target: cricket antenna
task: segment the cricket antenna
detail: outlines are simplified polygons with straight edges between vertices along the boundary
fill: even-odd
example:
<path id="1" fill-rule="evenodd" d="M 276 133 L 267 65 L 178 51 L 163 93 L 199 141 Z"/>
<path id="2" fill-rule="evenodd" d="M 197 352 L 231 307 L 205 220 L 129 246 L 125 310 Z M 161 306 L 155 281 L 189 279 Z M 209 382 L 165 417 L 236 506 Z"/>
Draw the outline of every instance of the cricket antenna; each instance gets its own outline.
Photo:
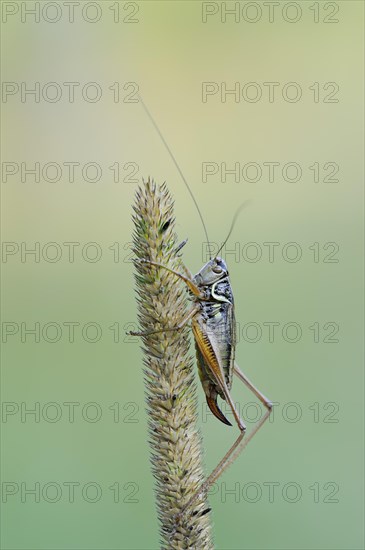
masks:
<path id="1" fill-rule="evenodd" d="M 161 139 L 181 177 L 195 205 L 202 223 L 206 239 L 208 244 L 208 248 L 210 259 L 212 259 L 211 252 L 211 247 L 210 242 L 207 231 L 202 214 L 199 207 L 197 202 L 178 163 L 175 157 L 163 136 L 158 126 L 144 102 L 140 94 L 137 94 L 143 108 L 154 127 Z"/>
<path id="2" fill-rule="evenodd" d="M 217 258 L 219 254 L 227 242 L 232 232 L 237 219 L 241 211 L 248 205 L 250 201 L 246 199 L 239 207 L 236 211 L 233 217 L 230 229 L 226 238 L 215 256 Z"/>

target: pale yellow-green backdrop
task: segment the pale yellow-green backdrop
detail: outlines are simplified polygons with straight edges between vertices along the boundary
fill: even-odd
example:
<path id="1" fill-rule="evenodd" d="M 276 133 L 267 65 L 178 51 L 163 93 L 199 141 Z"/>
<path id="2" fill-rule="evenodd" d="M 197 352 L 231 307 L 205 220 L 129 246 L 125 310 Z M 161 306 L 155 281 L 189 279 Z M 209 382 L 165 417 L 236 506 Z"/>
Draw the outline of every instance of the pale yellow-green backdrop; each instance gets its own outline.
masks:
<path id="1" fill-rule="evenodd" d="M 212 242 L 223 241 L 237 206 L 248 198 L 251 202 L 241 214 L 226 250 L 241 333 L 236 355 L 242 369 L 276 404 L 273 423 L 267 424 L 221 480 L 210 498 L 216 545 L 219 549 L 363 549 L 363 449 L 362 312 L 363 5 L 362 1 L 251 3 L 152 1 L 78 3 L 59 2 L 2 2 L 2 78 L 4 82 L 2 130 L 3 267 L 2 438 L 2 548 L 12 549 L 156 549 L 159 544 L 147 435 L 141 355 L 138 342 L 125 340 L 124 333 L 137 318 L 130 248 L 134 191 L 144 176 L 167 182 L 176 202 L 177 227 L 180 239 L 189 238 L 183 258 L 194 273 L 202 266 L 203 231 L 197 212 L 171 160 L 133 92 L 138 88 L 177 158 L 201 208 Z M 207 472 L 212 469 L 237 433 L 207 414 L 199 386 L 200 416 Z M 232 392 L 246 423 L 257 413 L 252 396 L 236 380 Z M 241 172 L 222 178 L 222 163 Z M 214 92 L 202 101 L 202 88 L 207 81 Z M 202 163 L 215 172 L 203 182 Z M 73 182 L 67 170 L 71 162 L 77 163 Z M 220 94 L 224 88 L 238 90 L 238 96 Z M 26 171 L 39 163 L 39 178 Z M 278 163 L 270 182 L 268 163 Z M 223 14 L 224 9 L 236 8 L 236 15 Z M 26 92 L 39 86 L 39 97 Z M 74 102 L 68 99 L 74 81 Z M 96 89 L 102 96 L 93 102 Z"/>

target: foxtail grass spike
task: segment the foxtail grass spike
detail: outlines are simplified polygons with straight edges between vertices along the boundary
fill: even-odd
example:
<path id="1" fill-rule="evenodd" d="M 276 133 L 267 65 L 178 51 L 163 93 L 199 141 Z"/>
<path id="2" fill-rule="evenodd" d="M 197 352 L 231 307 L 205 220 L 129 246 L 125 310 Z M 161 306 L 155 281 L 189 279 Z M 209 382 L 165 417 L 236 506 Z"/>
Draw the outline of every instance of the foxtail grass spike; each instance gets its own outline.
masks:
<path id="1" fill-rule="evenodd" d="M 144 360 L 144 368 L 152 470 L 156 482 L 155 491 L 157 508 L 160 525 L 161 544 L 163 549 L 212 549 L 209 507 L 206 501 L 199 500 L 191 505 L 191 509 L 184 509 L 203 481 L 201 438 L 196 426 L 197 416 L 196 389 L 192 359 L 189 355 L 188 326 L 182 329 L 142 336 Z M 173 200 L 165 184 L 159 185 L 149 179 L 137 191 L 133 217 L 135 228 L 133 249 L 137 258 L 163 264 L 171 269 L 185 273 L 180 257 L 175 254 L 178 243 L 174 228 Z M 139 327 L 144 332 L 173 327 L 180 323 L 187 311 L 187 294 L 183 283 L 172 273 L 162 268 L 147 263 L 135 261 Z"/>

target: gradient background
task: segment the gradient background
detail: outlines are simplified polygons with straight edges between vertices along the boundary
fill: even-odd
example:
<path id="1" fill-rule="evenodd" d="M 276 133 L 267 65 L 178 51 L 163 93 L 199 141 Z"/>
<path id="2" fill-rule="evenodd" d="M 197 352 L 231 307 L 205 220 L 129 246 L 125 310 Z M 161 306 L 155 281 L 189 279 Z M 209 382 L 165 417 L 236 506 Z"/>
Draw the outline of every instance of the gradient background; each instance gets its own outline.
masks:
<path id="1" fill-rule="evenodd" d="M 281 15 L 282 2 L 271 24 L 266 10 L 258 23 L 234 22 L 232 15 L 222 24 L 219 12 L 202 24 L 200 2 L 141 1 L 133 24 L 121 21 L 134 7 L 120 3 L 120 23 L 113 23 L 112 2 L 100 2 L 101 21 L 89 24 L 75 7 L 75 23 L 67 22 L 67 10 L 60 1 L 62 17 L 58 23 L 21 21 L 20 11 L 3 23 L 3 80 L 28 83 L 99 82 L 104 94 L 96 104 L 84 101 L 77 90 L 74 104 L 64 94 L 58 103 L 21 101 L 18 93 L 2 103 L 3 162 L 28 163 L 98 162 L 104 172 L 99 182 L 89 183 L 76 172 L 75 182 L 68 181 L 66 169 L 59 182 L 35 181 L 30 175 L 22 182 L 19 174 L 2 181 L 3 215 L 3 241 L 29 244 L 56 242 L 62 247 L 63 257 L 56 263 L 10 255 L 3 265 L 2 322 L 25 323 L 98 323 L 103 332 L 99 342 L 87 343 L 76 328 L 74 344 L 69 342 L 66 327 L 57 343 L 14 335 L 3 345 L 2 398 L 14 406 L 57 403 L 62 411 L 59 421 L 50 423 L 45 412 L 36 423 L 30 414 L 22 421 L 20 412 L 2 419 L 2 482 L 13 482 L 20 489 L 2 505 L 2 546 L 8 549 L 153 549 L 159 545 L 147 436 L 141 354 L 138 342 L 125 340 L 124 331 L 136 318 L 132 264 L 128 260 L 132 229 L 131 212 L 137 183 L 123 181 L 126 162 L 138 164 L 137 182 L 151 174 L 158 182 L 167 181 L 176 202 L 177 229 L 181 239 L 189 237 L 183 259 L 194 273 L 202 266 L 203 231 L 195 208 L 158 136 L 138 103 L 114 102 L 109 86 L 119 81 L 123 100 L 125 83 L 135 81 L 181 165 L 202 210 L 212 242 L 223 241 L 237 205 L 248 198 L 252 200 L 238 220 L 229 248 L 255 241 L 261 245 L 264 257 L 254 264 L 227 254 L 239 323 L 297 322 L 303 330 L 299 343 L 286 343 L 279 331 L 271 344 L 265 331 L 257 344 L 240 340 L 236 356 L 242 369 L 276 403 L 274 422 L 266 425 L 235 464 L 223 475 L 211 499 L 216 547 L 223 549 L 363 549 L 363 391 L 362 368 L 363 330 L 362 308 L 363 252 L 362 232 L 363 78 L 363 3 L 358 1 L 319 3 L 319 23 L 313 23 L 312 2 L 298 2 L 303 14 L 297 23 L 287 23 Z M 304 171 L 299 183 L 285 182 L 279 172 L 271 184 L 265 171 L 258 183 L 220 181 L 219 174 L 202 183 L 201 164 L 205 163 L 298 162 Z M 264 98 L 256 103 L 221 101 L 218 93 L 203 104 L 200 91 L 203 81 L 261 83 Z M 207 473 L 233 442 L 233 432 L 210 416 L 200 414 Z M 280 86 L 275 101 L 270 103 L 263 82 L 299 82 L 304 94 L 296 104 L 283 101 Z M 21 497 L 20 483 L 31 489 L 37 481 L 42 488 L 51 481 L 64 489 L 58 502 L 51 503 L 55 490 L 36 503 L 31 495 Z M 312 83 L 336 82 L 339 86 L 338 103 L 313 102 Z M 336 162 L 340 168 L 336 183 L 313 182 L 312 163 Z M 319 343 L 313 341 L 312 323 L 337 322 L 339 343 L 323 343 L 330 331 L 321 329 Z M 300 244 L 304 256 L 295 264 L 282 260 L 281 247 L 292 240 Z M 93 264 L 82 259 L 79 248 L 89 242 L 100 243 L 103 258 Z M 86 502 L 81 493 L 83 484 L 97 482 L 103 491 L 97 503 Z M 81 407 L 95 401 L 103 414 L 97 423 L 82 418 Z M 295 504 L 282 497 L 283 487 L 289 482 L 298 484 L 303 494 Z M 241 407 L 255 399 L 236 381 L 233 388 L 234 399 Z M 338 243 L 337 263 L 323 263 L 324 243 Z M 280 242 L 274 262 L 270 263 L 263 242 Z M 81 242 L 70 264 L 63 242 Z M 70 504 L 65 482 L 78 482 L 74 502 Z M 73 423 L 69 421 L 65 402 L 78 402 Z M 109 165 L 121 164 L 121 180 L 115 184 Z M 338 6 L 337 23 L 323 23 L 333 6 Z M 309 246 L 320 242 L 321 259 L 315 263 Z M 302 415 L 296 423 L 285 420 L 285 414 L 295 416 L 293 401 Z M 269 499 L 267 482 L 278 483 L 272 503 Z M 110 326 L 119 322 L 119 342 L 114 342 Z M 110 246 L 117 242 L 121 253 L 116 263 Z M 119 503 L 109 487 L 119 482 Z M 119 421 L 113 421 L 113 403 L 118 403 Z M 313 487 L 318 482 L 320 502 L 315 502 Z M 319 421 L 314 421 L 313 403 L 318 403 Z M 255 503 L 255 486 L 263 491 Z M 205 409 L 199 386 L 200 411 Z"/>

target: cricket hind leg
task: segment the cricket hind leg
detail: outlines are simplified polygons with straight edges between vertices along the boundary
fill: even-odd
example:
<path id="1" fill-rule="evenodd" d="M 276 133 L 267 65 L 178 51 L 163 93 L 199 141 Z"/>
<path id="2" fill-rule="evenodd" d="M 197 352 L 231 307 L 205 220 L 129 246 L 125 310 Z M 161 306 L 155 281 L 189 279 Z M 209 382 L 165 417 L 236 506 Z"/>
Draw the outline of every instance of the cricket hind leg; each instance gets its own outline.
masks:
<path id="1" fill-rule="evenodd" d="M 244 438 L 245 432 L 240 426 L 236 418 L 236 410 L 232 406 L 232 402 L 231 398 L 227 400 L 234 414 L 236 421 L 241 432 L 231 447 L 198 490 L 185 507 L 185 509 L 189 508 L 193 502 L 200 498 L 205 498 L 209 489 L 225 471 L 236 459 L 241 453 L 263 425 L 269 417 L 272 409 L 272 404 L 249 380 L 241 371 L 236 362 L 234 363 L 234 372 L 239 379 L 254 393 L 267 409 L 265 413 L 250 433 Z"/>
<path id="2" fill-rule="evenodd" d="M 266 398 L 252 383 L 241 370 L 236 362 L 234 364 L 234 372 L 239 379 L 249 388 L 264 405 L 270 412 L 271 410 L 273 405 L 271 401 Z"/>

